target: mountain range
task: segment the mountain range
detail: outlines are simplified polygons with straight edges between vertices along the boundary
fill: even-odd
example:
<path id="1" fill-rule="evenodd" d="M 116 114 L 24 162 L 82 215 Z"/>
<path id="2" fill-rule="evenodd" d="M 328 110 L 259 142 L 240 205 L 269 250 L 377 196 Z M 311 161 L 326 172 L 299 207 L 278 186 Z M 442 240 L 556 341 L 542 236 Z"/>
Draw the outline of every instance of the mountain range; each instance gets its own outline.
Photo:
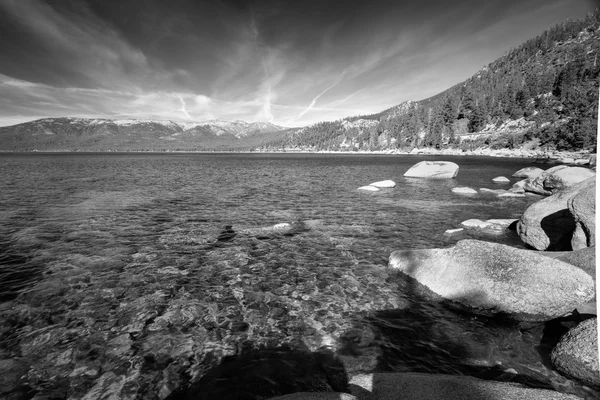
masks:
<path id="1" fill-rule="evenodd" d="M 266 122 L 249 123 L 242 121 L 231 122 L 216 120 L 201 122 L 181 122 L 150 120 L 122 119 L 95 119 L 71 117 L 62 118 L 46 118 L 7 127 L 0 127 L 0 150 L 7 151 L 179 151 L 226 150 L 251 147 L 256 143 L 270 138 L 273 134 L 284 131 L 285 128 Z"/>
<path id="2" fill-rule="evenodd" d="M 396 149 L 407 150 L 422 147 L 441 149 L 447 147 L 467 149 L 487 148 L 492 149 L 527 147 L 531 149 L 586 150 L 595 152 L 597 140 L 598 106 L 600 70 L 600 8 L 582 19 L 558 24 L 524 43 L 483 68 L 472 77 L 432 97 L 418 101 L 407 101 L 376 114 L 350 117 L 335 121 L 327 121 L 300 128 L 286 128 L 263 122 L 249 123 L 241 121 L 211 121 L 195 123 L 182 123 L 169 121 L 66 118 L 47 118 L 7 127 L 0 127 L 0 151 L 162 151 L 243 150 L 366 151 Z"/>

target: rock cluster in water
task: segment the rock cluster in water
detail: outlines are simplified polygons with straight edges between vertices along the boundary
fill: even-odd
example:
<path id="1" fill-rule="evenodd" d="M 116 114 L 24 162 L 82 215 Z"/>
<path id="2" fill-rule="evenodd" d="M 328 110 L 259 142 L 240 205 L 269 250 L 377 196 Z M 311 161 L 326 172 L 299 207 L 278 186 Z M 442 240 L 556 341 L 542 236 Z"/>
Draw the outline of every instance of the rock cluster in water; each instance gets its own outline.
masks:
<path id="1" fill-rule="evenodd" d="M 491 236 L 498 235 L 510 228 L 515 229 L 524 244 L 536 250 L 523 249 L 475 240 L 461 240 L 451 248 L 395 251 L 390 255 L 389 266 L 429 289 L 433 297 L 438 296 L 447 301 L 449 305 L 476 314 L 493 314 L 520 321 L 549 321 L 569 315 L 575 310 L 595 314 L 595 279 L 596 273 L 595 250 L 595 171 L 585 168 L 560 165 L 546 170 L 530 167 L 518 171 L 512 176 L 526 179 L 518 182 L 509 190 L 481 188 L 479 193 L 503 196 L 518 195 L 525 196 L 526 192 L 547 196 L 529 207 L 518 220 L 469 220 L 462 222 L 460 230 L 446 230 L 447 235 L 468 231 Z M 596 315 L 587 315 L 585 320 L 564 335 L 552 353 L 552 364 L 561 372 L 594 387 L 600 387 Z M 452 188 L 453 193 L 474 194 L 469 188 Z M 509 180 L 495 179 L 495 183 Z"/>

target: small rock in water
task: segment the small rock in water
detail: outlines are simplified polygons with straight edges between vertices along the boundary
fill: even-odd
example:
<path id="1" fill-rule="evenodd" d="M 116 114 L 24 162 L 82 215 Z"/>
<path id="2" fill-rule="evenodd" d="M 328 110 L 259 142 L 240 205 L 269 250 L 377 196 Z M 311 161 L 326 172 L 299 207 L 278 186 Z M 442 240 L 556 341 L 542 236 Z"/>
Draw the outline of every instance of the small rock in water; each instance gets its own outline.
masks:
<path id="1" fill-rule="evenodd" d="M 467 187 L 454 187 L 456 188 L 452 188 L 451 191 L 456 194 L 470 195 L 477 194 L 477 191 L 471 188 Z"/>
<path id="2" fill-rule="evenodd" d="M 502 184 L 506 183 L 510 183 L 510 180 L 507 178 L 503 176 L 499 176 L 492 179 L 493 182 L 496 183 L 502 183 Z"/>
<path id="3" fill-rule="evenodd" d="M 506 193 L 502 193 L 497 196 L 500 198 L 523 198 L 527 196 L 523 193 L 508 192 Z"/>
<path id="4" fill-rule="evenodd" d="M 390 180 L 383 180 L 385 181 L 380 181 L 372 183 L 369 185 L 367 186 L 373 186 L 379 188 L 392 188 L 396 186 L 396 184 L 394 181 Z"/>
<path id="5" fill-rule="evenodd" d="M 456 229 L 449 229 L 444 232 L 444 235 L 451 235 L 462 232 L 465 230 L 462 228 L 458 228 Z"/>
<path id="6" fill-rule="evenodd" d="M 370 185 L 366 185 L 366 186 L 359 187 L 358 190 L 370 191 L 374 192 L 375 191 L 379 191 L 379 188 Z"/>

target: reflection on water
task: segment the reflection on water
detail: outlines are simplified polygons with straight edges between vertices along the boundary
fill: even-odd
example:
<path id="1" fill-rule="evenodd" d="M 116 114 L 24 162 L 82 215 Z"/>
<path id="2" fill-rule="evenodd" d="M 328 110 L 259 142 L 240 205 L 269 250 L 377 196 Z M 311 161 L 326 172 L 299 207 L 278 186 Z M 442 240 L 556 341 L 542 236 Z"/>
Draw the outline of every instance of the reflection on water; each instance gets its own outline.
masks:
<path id="1" fill-rule="evenodd" d="M 121 154 L 117 155 L 6 155 L 0 155 L 0 316 L 5 322 L 0 328 L 0 364 L 14 380 L 13 392 L 65 398 L 99 397 L 111 392 L 122 398 L 163 398 L 191 381 L 208 382 L 223 359 L 240 371 L 273 352 L 289 348 L 294 360 L 313 360 L 325 351 L 349 373 L 375 371 L 416 371 L 474 375 L 489 379 L 509 380 L 586 395 L 586 389 L 552 371 L 539 353 L 543 326 L 526 330 L 498 321 L 457 314 L 436 303 L 423 301 L 423 296 L 385 268 L 391 250 L 447 246 L 459 239 L 442 235 L 465 219 L 516 218 L 534 199 L 501 199 L 479 196 L 465 198 L 450 193 L 454 186 L 495 187 L 491 179 L 530 165 L 528 161 L 448 157 L 462 166 L 457 179 L 438 181 L 403 178 L 404 171 L 426 157 L 382 156 Z M 398 186 L 375 193 L 356 191 L 358 187 L 384 179 L 393 179 Z M 270 382 L 264 389 L 272 394 L 281 389 L 281 382 Z M 515 243 L 510 235 L 494 240 Z"/>

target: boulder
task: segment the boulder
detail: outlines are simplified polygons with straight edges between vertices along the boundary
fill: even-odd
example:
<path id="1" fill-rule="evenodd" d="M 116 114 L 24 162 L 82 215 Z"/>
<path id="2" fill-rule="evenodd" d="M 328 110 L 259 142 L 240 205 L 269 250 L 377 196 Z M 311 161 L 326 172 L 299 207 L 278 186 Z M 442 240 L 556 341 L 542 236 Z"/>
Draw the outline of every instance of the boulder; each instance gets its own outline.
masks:
<path id="1" fill-rule="evenodd" d="M 391 252 L 389 266 L 409 276 L 428 288 L 434 293 L 462 308 L 466 307 L 473 312 L 485 315 L 504 315 L 516 320 L 525 321 L 544 321 L 563 316 L 594 297 L 595 288 L 594 281 L 587 273 L 569 264 L 543 256 L 535 252 L 515 248 L 500 244 L 469 239 L 460 241 L 453 247 L 441 249 L 405 250 Z"/>
<path id="2" fill-rule="evenodd" d="M 569 167 L 553 172 L 555 173 L 550 174 L 544 179 L 543 184 L 544 189 L 554 193 L 565 188 L 592 177 L 595 177 L 595 172 L 587 168 L 579 167 Z"/>
<path id="3" fill-rule="evenodd" d="M 551 361 L 555 368 L 566 375 L 577 379 L 591 386 L 600 387 L 600 376 L 598 352 L 598 335 L 597 318 L 592 318 L 582 322 L 562 336 L 559 342 L 552 351 L 551 356 Z"/>
<path id="4" fill-rule="evenodd" d="M 583 270 L 591 276 L 595 281 L 596 273 L 596 267 L 595 246 L 573 251 L 562 251 L 564 252 L 548 251 L 540 252 L 540 254 L 571 264 Z"/>
<path id="5" fill-rule="evenodd" d="M 591 167 L 595 167 L 596 165 L 596 154 L 591 154 L 589 158 L 589 166 Z"/>
<path id="6" fill-rule="evenodd" d="M 549 191 L 544 189 L 544 180 L 550 175 L 562 169 L 568 168 L 568 166 L 562 165 L 557 165 L 559 166 L 552 167 L 538 175 L 537 176 L 528 178 L 524 184 L 525 191 L 531 192 L 544 195 L 549 195 L 552 193 Z"/>
<path id="7" fill-rule="evenodd" d="M 455 187 L 451 189 L 452 193 L 466 195 L 473 195 L 477 194 L 477 191 L 471 188 L 467 187 Z"/>
<path id="8" fill-rule="evenodd" d="M 406 177 L 430 178 L 443 179 L 449 179 L 454 178 L 458 174 L 459 166 L 453 162 L 441 161 L 421 161 L 410 168 L 404 175 Z"/>
<path id="9" fill-rule="evenodd" d="M 534 178 L 538 176 L 545 171 L 537 167 L 526 167 L 519 170 L 512 175 L 513 177 L 520 178 Z"/>
<path id="10" fill-rule="evenodd" d="M 522 241 L 527 244 L 538 250 L 550 250 L 554 251 L 567 250 L 571 250 L 571 241 L 575 227 L 575 221 L 568 209 L 568 201 L 585 188 L 590 186 L 595 185 L 595 178 L 594 177 L 558 192 L 531 205 L 522 215 L 517 225 L 517 231 Z"/>
<path id="11" fill-rule="evenodd" d="M 544 172 L 534 179 L 530 180 L 531 178 L 525 183 L 525 190 L 528 191 L 544 195 L 550 195 L 558 191 L 595 176 L 595 172 L 587 168 L 579 167 L 570 167 L 562 165 L 560 166 L 553 167 Z"/>
<path id="12" fill-rule="evenodd" d="M 512 185 L 511 189 L 509 189 L 509 192 L 516 193 L 524 193 L 525 191 L 524 187 L 527 180 L 526 179 L 522 179 L 524 180 L 519 181 Z"/>
<path id="13" fill-rule="evenodd" d="M 503 176 L 499 176 L 492 179 L 493 182 L 496 183 L 504 184 L 506 183 L 510 183 L 510 180 L 507 178 Z"/>
<path id="14" fill-rule="evenodd" d="M 374 191 L 379 191 L 379 188 L 370 185 L 366 185 L 366 186 L 359 187 L 358 190 L 369 191 L 376 192 Z"/>
<path id="15" fill-rule="evenodd" d="M 444 235 L 453 235 L 459 233 L 464 232 L 464 229 L 462 228 L 458 228 L 456 229 L 449 229 L 444 232 Z"/>
<path id="16" fill-rule="evenodd" d="M 523 193 L 519 193 L 511 192 L 510 191 L 508 192 L 499 194 L 498 197 L 501 198 L 518 198 L 525 197 L 527 196 Z"/>
<path id="17" fill-rule="evenodd" d="M 383 180 L 385 181 L 380 181 L 372 183 L 369 185 L 367 186 L 372 186 L 378 188 L 392 188 L 396 186 L 396 184 L 394 181 L 390 180 Z"/>
<path id="18" fill-rule="evenodd" d="M 511 225 L 515 224 L 519 220 L 513 219 L 491 219 L 484 221 L 477 219 L 470 219 L 462 222 L 460 225 L 467 230 L 473 230 L 478 232 L 487 234 L 492 235 L 500 235 L 504 233 Z"/>
<path id="19" fill-rule="evenodd" d="M 350 392 L 361 400 L 437 400 L 441 399 L 448 400 L 500 399 L 505 400 L 580 400 L 578 396 L 544 389 L 534 388 L 511 382 L 502 382 L 490 380 L 484 380 L 468 376 L 407 372 L 409 373 L 385 373 L 363 374 L 353 376 L 350 381 Z"/>
<path id="20" fill-rule="evenodd" d="M 595 244 L 595 201 L 596 187 L 594 178 L 593 183 L 583 189 L 567 202 L 568 209 L 575 221 L 575 230 L 571 242 L 572 248 L 576 250 L 596 245 Z"/>

